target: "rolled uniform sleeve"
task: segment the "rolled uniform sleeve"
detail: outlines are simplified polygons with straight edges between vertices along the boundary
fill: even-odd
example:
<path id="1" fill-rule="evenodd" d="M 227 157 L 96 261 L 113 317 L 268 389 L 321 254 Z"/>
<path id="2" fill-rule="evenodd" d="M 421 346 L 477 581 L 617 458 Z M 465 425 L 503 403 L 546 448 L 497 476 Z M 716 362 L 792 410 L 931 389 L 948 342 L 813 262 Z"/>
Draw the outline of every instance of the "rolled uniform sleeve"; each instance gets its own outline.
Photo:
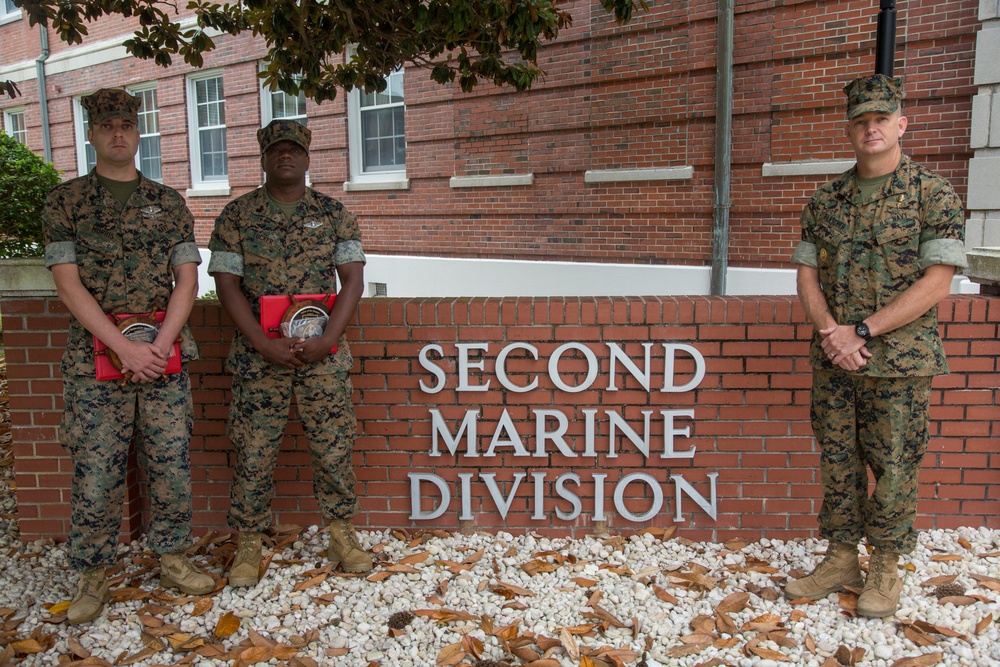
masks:
<path id="1" fill-rule="evenodd" d="M 208 272 L 211 276 L 216 273 L 226 273 L 244 277 L 244 258 L 240 234 L 236 222 L 238 216 L 236 204 L 232 201 L 220 214 L 217 219 L 210 239 L 209 248 L 211 252 L 208 268 Z"/>
<path id="2" fill-rule="evenodd" d="M 944 179 L 936 175 L 922 183 L 928 204 L 924 213 L 918 257 L 918 265 L 921 270 L 937 264 L 956 266 L 960 271 L 968 267 L 965 251 L 965 216 L 961 201 L 950 184 Z"/>
<path id="3" fill-rule="evenodd" d="M 77 264 L 77 259 L 75 241 L 76 233 L 66 209 L 61 187 L 57 186 L 47 197 L 41 216 L 43 231 L 45 265 L 48 269 L 57 264 Z"/>
<path id="4" fill-rule="evenodd" d="M 968 266 L 964 242 L 952 239 L 934 239 L 921 244 L 919 251 L 918 263 L 921 270 L 925 269 L 930 266 L 941 264 L 954 266 L 963 272 Z"/>
<path id="5" fill-rule="evenodd" d="M 334 261 L 336 266 L 356 262 L 365 263 L 366 259 L 362 247 L 360 229 L 356 215 L 345 210 L 342 215 L 340 223 L 337 229 L 337 241 Z"/>
<path id="6" fill-rule="evenodd" d="M 201 256 L 196 243 L 192 242 L 185 242 L 175 245 L 171 253 L 170 264 L 173 267 L 188 263 L 201 264 Z"/>
<path id="7" fill-rule="evenodd" d="M 795 264 L 802 265 L 814 268 L 818 268 L 817 249 L 815 244 L 807 241 L 800 241 L 791 258 L 791 262 Z"/>
<path id="8" fill-rule="evenodd" d="M 44 251 L 45 259 L 45 266 L 50 269 L 53 265 L 64 264 L 77 264 L 75 245 L 72 241 L 60 241 L 46 244 Z"/>

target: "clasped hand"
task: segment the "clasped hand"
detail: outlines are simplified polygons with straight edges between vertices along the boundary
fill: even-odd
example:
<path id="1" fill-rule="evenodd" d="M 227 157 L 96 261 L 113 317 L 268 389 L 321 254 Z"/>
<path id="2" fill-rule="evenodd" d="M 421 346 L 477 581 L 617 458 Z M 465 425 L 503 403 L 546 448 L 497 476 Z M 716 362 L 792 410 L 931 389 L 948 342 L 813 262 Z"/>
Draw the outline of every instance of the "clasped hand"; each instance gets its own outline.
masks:
<path id="1" fill-rule="evenodd" d="M 821 346 L 824 354 L 833 364 L 842 369 L 850 371 L 855 371 L 864 367 L 872 355 L 865 345 L 866 341 L 856 334 L 853 326 L 843 325 L 837 325 L 819 331 L 822 338 Z"/>

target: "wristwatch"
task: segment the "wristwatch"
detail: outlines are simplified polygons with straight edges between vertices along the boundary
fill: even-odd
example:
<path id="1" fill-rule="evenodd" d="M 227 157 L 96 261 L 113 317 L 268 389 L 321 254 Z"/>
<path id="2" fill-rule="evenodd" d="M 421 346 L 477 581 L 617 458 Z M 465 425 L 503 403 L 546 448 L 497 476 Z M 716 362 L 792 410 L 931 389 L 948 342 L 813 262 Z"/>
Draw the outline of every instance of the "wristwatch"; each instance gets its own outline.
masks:
<path id="1" fill-rule="evenodd" d="M 863 338 L 867 342 L 871 340 L 873 336 L 867 324 L 863 320 L 855 325 L 855 332 L 858 336 Z"/>

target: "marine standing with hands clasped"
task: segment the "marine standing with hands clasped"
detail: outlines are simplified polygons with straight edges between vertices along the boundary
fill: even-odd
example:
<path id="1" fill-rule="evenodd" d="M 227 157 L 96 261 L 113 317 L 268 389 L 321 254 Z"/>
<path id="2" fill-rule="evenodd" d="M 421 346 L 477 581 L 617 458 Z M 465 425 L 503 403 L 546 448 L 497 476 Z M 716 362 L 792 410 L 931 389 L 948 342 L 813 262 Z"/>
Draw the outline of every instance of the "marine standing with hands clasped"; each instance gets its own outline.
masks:
<path id="1" fill-rule="evenodd" d="M 914 550 L 919 470 L 929 439 L 929 408 L 932 377 L 949 372 L 937 324 L 937 303 L 947 295 L 956 269 L 965 269 L 964 214 L 959 198 L 946 180 L 902 155 L 900 143 L 909 123 L 901 110 L 902 80 L 879 74 L 856 79 L 844 88 L 848 99 L 846 132 L 857 158 L 856 166 L 816 192 L 801 215 L 802 239 L 791 260 L 797 264 L 798 296 L 815 330 L 809 356 L 812 367 L 811 422 L 820 449 L 823 502 L 819 515 L 820 535 L 830 542 L 825 557 L 810 574 L 785 586 L 786 597 L 818 599 L 848 586 L 863 587 L 856 612 L 869 617 L 888 617 L 897 611 L 902 585 L 897 569 L 900 555 Z M 866 579 L 861 572 L 857 546 L 863 538 L 873 549 Z M 875 478 L 874 493 L 869 497 L 868 468 Z"/>
<path id="2" fill-rule="evenodd" d="M 357 219 L 336 200 L 306 186 L 311 130 L 292 120 L 275 120 L 257 133 L 266 185 L 229 203 L 217 219 L 210 243 L 209 273 L 215 278 L 219 298 L 238 328 L 225 368 L 233 374 L 233 395 L 227 432 L 236 452 L 228 523 L 238 531 L 238 547 L 228 580 L 235 586 L 254 586 L 259 580 L 263 532 L 270 528 L 274 469 L 287 423 L 291 396 L 295 395 L 313 463 L 314 492 L 325 520 L 330 522 L 329 556 L 349 572 L 371 571 L 373 562 L 358 542 L 352 519 L 359 509 L 351 460 L 356 428 L 349 371 L 354 364 L 344 334 L 363 293 L 364 256 Z M 336 298 L 322 334 L 312 338 L 270 337 L 261 322 L 260 301 L 262 296 L 336 294 Z"/>
<path id="3" fill-rule="evenodd" d="M 65 408 L 59 432 L 60 442 L 70 453 L 74 468 L 71 496 L 70 564 L 81 574 L 78 591 L 67 613 L 69 624 L 87 622 L 100 615 L 110 593 L 104 570 L 114 564 L 121 520 L 129 450 L 135 435 L 138 459 L 148 476 L 150 497 L 149 546 L 160 555 L 161 584 L 191 594 L 206 594 L 216 587 L 213 578 L 197 569 L 183 553 L 192 541 L 189 445 L 193 416 L 190 382 L 185 368 L 165 375 L 178 336 L 183 360 L 197 359 L 197 349 L 186 323 L 197 293 L 199 252 L 194 240 L 193 219 L 178 192 L 143 177 L 134 166 L 139 143 L 138 112 L 141 100 L 120 89 L 102 89 L 80 100 L 89 115 L 89 138 L 97 157 L 93 172 L 62 184 L 50 192 L 42 214 L 46 265 L 50 268 L 61 300 L 72 314 L 67 344 L 62 360 Z M 164 310 L 162 323 L 152 342 L 132 341 L 121 333 L 112 319 L 125 314 L 149 314 Z M 127 377 L 122 381 L 96 379 L 94 335 L 116 354 Z"/>

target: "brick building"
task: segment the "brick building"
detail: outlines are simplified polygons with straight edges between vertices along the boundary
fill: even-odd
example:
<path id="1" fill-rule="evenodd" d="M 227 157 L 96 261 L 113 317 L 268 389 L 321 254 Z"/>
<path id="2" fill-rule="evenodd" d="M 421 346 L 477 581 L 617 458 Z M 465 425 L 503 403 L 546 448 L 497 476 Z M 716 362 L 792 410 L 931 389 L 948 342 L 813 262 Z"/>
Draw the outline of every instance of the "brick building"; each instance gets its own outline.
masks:
<path id="1" fill-rule="evenodd" d="M 37 27 L 31 28 L 10 0 L 5 0 L 0 18 L 0 78 L 17 81 L 23 97 L 1 100 L 4 126 L 41 154 L 47 148 L 67 179 L 90 167 L 80 97 L 104 85 L 122 85 L 145 97 L 141 169 L 183 192 L 196 217 L 198 243 L 206 245 L 214 218 L 228 200 L 261 184 L 255 130 L 277 115 L 304 118 L 315 133 L 310 180 L 317 189 L 336 195 L 361 216 L 369 263 L 369 292 L 396 296 L 510 294 L 707 294 L 713 254 L 718 10 L 713 0 L 689 0 L 655 3 L 626 27 L 618 27 L 596 2 L 567 1 L 574 23 L 539 54 L 546 77 L 523 95 L 483 85 L 470 95 L 429 81 L 428 72 L 412 67 L 392 75 L 387 94 L 371 96 L 356 91 L 320 105 L 261 89 L 257 75 L 265 49 L 251 37 L 220 37 L 201 70 L 178 64 L 166 69 L 129 57 L 120 43 L 131 33 L 125 19 L 104 19 L 93 25 L 83 45 L 70 47 L 49 34 L 47 56 Z M 786 294 L 794 289 L 788 258 L 798 238 L 798 213 L 813 189 L 850 165 L 851 151 L 841 131 L 844 82 L 872 71 L 877 1 L 768 1 L 737 3 L 735 17 L 731 203 L 729 218 L 727 294 Z M 906 109 L 911 121 L 904 148 L 911 156 L 950 179 L 963 199 L 968 195 L 977 32 L 995 0 L 905 0 L 900 3 L 895 72 L 907 83 Z M 39 76 L 44 79 L 49 138 L 44 137 Z"/>
<path id="2" fill-rule="evenodd" d="M 18 81 L 23 97 L 1 101 L 4 125 L 41 153 L 48 141 L 53 161 L 69 178 L 88 168 L 79 97 L 105 85 L 125 85 L 147 99 L 142 169 L 186 194 L 204 245 L 216 214 L 228 200 L 261 184 L 254 131 L 275 115 L 304 115 L 315 134 L 310 181 L 361 214 L 368 258 L 369 297 L 362 302 L 351 336 L 360 435 L 354 453 L 364 527 L 501 527 L 572 535 L 602 524 L 618 530 L 653 522 L 683 523 L 692 540 L 813 535 L 820 501 L 817 454 L 809 426 L 808 322 L 796 299 L 788 257 L 798 239 L 798 212 L 817 186 L 851 165 L 851 152 L 842 132 L 844 82 L 872 70 L 876 0 L 742 2 L 736 6 L 728 295 L 705 297 L 713 253 L 718 10 L 710 0 L 658 2 L 626 28 L 616 28 L 597 3 L 568 0 L 575 23 L 540 54 L 547 77 L 524 95 L 485 87 L 469 95 L 434 84 L 417 68 L 395 74 L 387 97 L 364 100 L 356 92 L 319 106 L 262 91 L 255 76 L 265 50 L 249 38 L 224 38 L 200 71 L 181 65 L 165 69 L 127 57 L 120 44 L 130 31 L 125 21 L 101 20 L 82 47 L 53 41 L 43 67 L 41 39 L 8 0 L 0 0 L 0 78 Z M 895 71 L 907 80 L 905 152 L 949 178 L 969 205 L 969 246 L 1000 245 L 1000 2 L 994 0 L 901 1 Z M 1000 313 L 997 297 L 963 294 L 945 300 L 939 315 L 953 374 L 934 380 L 931 439 L 921 480 L 919 528 L 999 525 Z M 71 464 L 56 440 L 62 403 L 59 362 L 69 314 L 51 290 L 4 293 L 0 284 L 22 539 L 66 535 Z M 191 364 L 196 416 L 192 453 L 198 530 L 223 528 L 234 454 L 225 434 L 230 380 L 222 365 L 233 329 L 217 302 L 201 302 L 191 317 L 203 358 Z M 282 446 L 274 507 L 277 522 L 317 522 L 301 425 L 294 423 Z M 137 536 L 144 514 L 143 480 L 130 477 L 123 534 Z M 49 137 L 45 140 L 37 82 L 43 69 Z M 362 132 L 366 113 L 386 117 L 373 137 Z M 443 390 L 437 391 L 429 365 L 444 372 Z M 562 424 L 574 450 L 555 443 Z M 380 146 L 364 162 L 364 141 Z M 675 367 L 667 350 L 683 350 Z"/>

